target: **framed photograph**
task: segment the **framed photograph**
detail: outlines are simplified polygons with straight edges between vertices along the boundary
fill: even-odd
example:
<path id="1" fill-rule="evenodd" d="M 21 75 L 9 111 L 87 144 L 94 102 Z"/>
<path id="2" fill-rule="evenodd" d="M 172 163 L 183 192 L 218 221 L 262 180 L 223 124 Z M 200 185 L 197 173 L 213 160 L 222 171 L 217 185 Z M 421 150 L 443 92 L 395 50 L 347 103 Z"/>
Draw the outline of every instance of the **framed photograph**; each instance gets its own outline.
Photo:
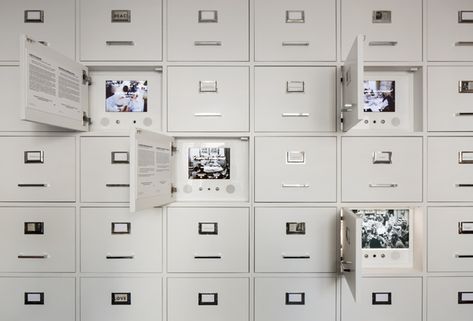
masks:
<path id="1" fill-rule="evenodd" d="M 375 210 L 371 211 L 365 210 L 362 212 L 363 216 L 362 231 L 362 249 L 409 249 L 410 245 L 409 238 L 409 210 L 405 209 L 387 209 L 385 210 Z"/>
<path id="2" fill-rule="evenodd" d="M 230 179 L 230 148 L 222 147 L 192 147 L 188 149 L 188 179 Z"/>
<path id="3" fill-rule="evenodd" d="M 396 112 L 396 105 L 395 86 L 396 82 L 393 80 L 364 80 L 364 89 L 363 93 L 364 97 L 364 106 L 363 108 L 364 112 Z"/>
<path id="4" fill-rule="evenodd" d="M 106 80 L 105 89 L 105 98 L 106 96 L 105 106 L 106 112 L 147 112 L 148 108 L 148 80 Z"/>

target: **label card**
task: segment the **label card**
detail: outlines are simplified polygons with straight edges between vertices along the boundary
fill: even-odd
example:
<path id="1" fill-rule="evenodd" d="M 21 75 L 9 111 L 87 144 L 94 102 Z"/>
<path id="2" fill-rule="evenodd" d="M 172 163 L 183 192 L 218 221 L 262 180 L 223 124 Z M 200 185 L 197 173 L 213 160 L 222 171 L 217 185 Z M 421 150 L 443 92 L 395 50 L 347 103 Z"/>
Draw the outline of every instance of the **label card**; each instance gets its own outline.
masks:
<path id="1" fill-rule="evenodd" d="M 285 298 L 286 298 L 285 303 L 287 305 L 305 305 L 305 293 L 301 292 L 299 293 L 286 293 Z"/>
<path id="2" fill-rule="evenodd" d="M 131 223 L 129 222 L 113 222 L 111 223 L 112 229 L 112 234 L 130 234 L 131 232 Z"/>
<path id="3" fill-rule="evenodd" d="M 218 305 L 218 293 L 199 293 L 198 296 L 198 304 L 201 305 Z"/>
<path id="4" fill-rule="evenodd" d="M 392 293 L 388 292 L 384 293 L 372 293 L 372 304 L 375 305 L 391 305 L 392 303 Z"/>
<path id="5" fill-rule="evenodd" d="M 44 305 L 44 292 L 28 292 L 24 293 L 24 304 L 27 305 Z"/>
<path id="6" fill-rule="evenodd" d="M 131 293 L 129 292 L 125 293 L 111 293 L 111 304 L 114 305 L 131 305 Z"/>
<path id="7" fill-rule="evenodd" d="M 200 235 L 218 235 L 218 223 L 214 222 L 199 222 L 198 227 L 198 231 Z"/>

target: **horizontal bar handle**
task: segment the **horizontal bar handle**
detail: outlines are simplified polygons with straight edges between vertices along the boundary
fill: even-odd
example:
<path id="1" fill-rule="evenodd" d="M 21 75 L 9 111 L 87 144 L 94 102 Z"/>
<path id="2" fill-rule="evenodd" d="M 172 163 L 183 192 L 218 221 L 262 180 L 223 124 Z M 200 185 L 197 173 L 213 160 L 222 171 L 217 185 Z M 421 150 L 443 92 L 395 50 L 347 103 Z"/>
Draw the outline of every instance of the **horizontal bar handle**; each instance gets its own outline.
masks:
<path id="1" fill-rule="evenodd" d="M 473 258 L 473 255 L 467 255 L 455 254 L 455 258 Z"/>
<path id="2" fill-rule="evenodd" d="M 392 184 L 369 184 L 369 187 L 374 188 L 394 188 L 398 187 L 398 184 L 394 183 L 390 183 Z"/>
<path id="3" fill-rule="evenodd" d="M 21 254 L 21 252 L 18 256 L 19 259 L 45 259 L 49 258 L 49 256 L 48 254 L 34 255 L 29 255 Z"/>
<path id="4" fill-rule="evenodd" d="M 194 44 L 196 46 L 222 46 L 222 41 L 195 41 Z"/>
<path id="5" fill-rule="evenodd" d="M 283 259 L 309 259 L 312 257 L 308 254 L 302 255 L 287 255 L 283 253 L 282 256 Z"/>
<path id="6" fill-rule="evenodd" d="M 399 43 L 396 41 L 370 41 L 369 44 L 369 46 L 395 46 Z"/>
<path id="7" fill-rule="evenodd" d="M 134 254 L 128 255 L 111 255 L 107 254 L 106 257 L 106 259 L 134 259 Z"/>
<path id="8" fill-rule="evenodd" d="M 282 187 L 285 188 L 308 188 L 311 186 L 308 184 L 282 184 Z"/>
<path id="9" fill-rule="evenodd" d="M 473 112 L 460 112 L 453 114 L 457 117 L 466 116 L 473 116 Z"/>
<path id="10" fill-rule="evenodd" d="M 130 187 L 130 184 L 106 184 L 106 187 Z"/>
<path id="11" fill-rule="evenodd" d="M 282 113 L 282 117 L 308 117 L 311 115 L 308 113 Z"/>
<path id="12" fill-rule="evenodd" d="M 222 259 L 222 255 L 221 254 L 215 255 L 203 255 L 195 254 L 194 257 L 194 259 Z"/>
<path id="13" fill-rule="evenodd" d="M 135 42 L 133 41 L 106 41 L 106 45 L 109 46 L 135 46 Z"/>
<path id="14" fill-rule="evenodd" d="M 194 113 L 193 115 L 196 117 L 221 117 L 223 116 L 222 113 Z"/>
<path id="15" fill-rule="evenodd" d="M 282 44 L 282 46 L 306 46 L 306 47 L 310 45 L 310 42 L 300 41 L 283 41 Z"/>
<path id="16" fill-rule="evenodd" d="M 455 184 L 456 187 L 473 187 L 473 184 Z"/>
<path id="17" fill-rule="evenodd" d="M 473 46 L 473 41 L 457 41 L 459 42 L 455 42 L 455 46 Z"/>
<path id="18" fill-rule="evenodd" d="M 51 185 L 47 184 L 24 184 L 20 183 L 19 185 L 18 183 L 18 187 L 48 187 Z"/>

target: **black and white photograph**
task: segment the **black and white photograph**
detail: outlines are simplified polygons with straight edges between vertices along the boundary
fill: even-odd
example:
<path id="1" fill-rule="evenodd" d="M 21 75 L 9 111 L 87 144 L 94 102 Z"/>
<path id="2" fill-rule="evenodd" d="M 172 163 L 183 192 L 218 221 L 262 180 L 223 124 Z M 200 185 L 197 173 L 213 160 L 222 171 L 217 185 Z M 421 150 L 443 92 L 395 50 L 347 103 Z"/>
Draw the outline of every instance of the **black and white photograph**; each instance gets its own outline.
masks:
<path id="1" fill-rule="evenodd" d="M 106 80 L 106 100 L 105 102 L 106 112 L 147 112 L 148 88 L 148 80 Z"/>
<path id="2" fill-rule="evenodd" d="M 395 106 L 395 81 L 391 80 L 364 80 L 364 112 L 395 112 L 396 107 Z"/>
<path id="3" fill-rule="evenodd" d="M 188 157 L 188 179 L 230 179 L 230 148 L 220 147 L 197 147 L 193 148 L 189 148 Z"/>
<path id="4" fill-rule="evenodd" d="M 385 210 L 361 210 L 357 212 L 363 216 L 362 231 L 362 249 L 409 249 L 409 210 L 405 209 L 387 209 Z"/>

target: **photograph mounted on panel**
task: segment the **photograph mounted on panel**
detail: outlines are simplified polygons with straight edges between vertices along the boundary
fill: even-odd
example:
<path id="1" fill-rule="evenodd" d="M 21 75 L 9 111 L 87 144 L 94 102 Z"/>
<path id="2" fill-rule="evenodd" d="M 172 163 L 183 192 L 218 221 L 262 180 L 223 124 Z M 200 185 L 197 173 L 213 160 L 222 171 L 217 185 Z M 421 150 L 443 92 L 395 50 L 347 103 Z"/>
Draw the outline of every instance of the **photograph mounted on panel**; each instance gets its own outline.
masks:
<path id="1" fill-rule="evenodd" d="M 192 147 L 188 149 L 188 179 L 230 179 L 230 148 L 222 147 Z"/>
<path id="2" fill-rule="evenodd" d="M 105 85 L 105 98 L 106 96 L 105 106 L 106 112 L 148 112 L 148 80 L 106 80 Z"/>
<path id="3" fill-rule="evenodd" d="M 363 93 L 364 97 L 364 112 L 395 112 L 396 107 L 395 94 L 395 86 L 396 82 L 393 80 L 364 80 L 364 89 Z"/>

